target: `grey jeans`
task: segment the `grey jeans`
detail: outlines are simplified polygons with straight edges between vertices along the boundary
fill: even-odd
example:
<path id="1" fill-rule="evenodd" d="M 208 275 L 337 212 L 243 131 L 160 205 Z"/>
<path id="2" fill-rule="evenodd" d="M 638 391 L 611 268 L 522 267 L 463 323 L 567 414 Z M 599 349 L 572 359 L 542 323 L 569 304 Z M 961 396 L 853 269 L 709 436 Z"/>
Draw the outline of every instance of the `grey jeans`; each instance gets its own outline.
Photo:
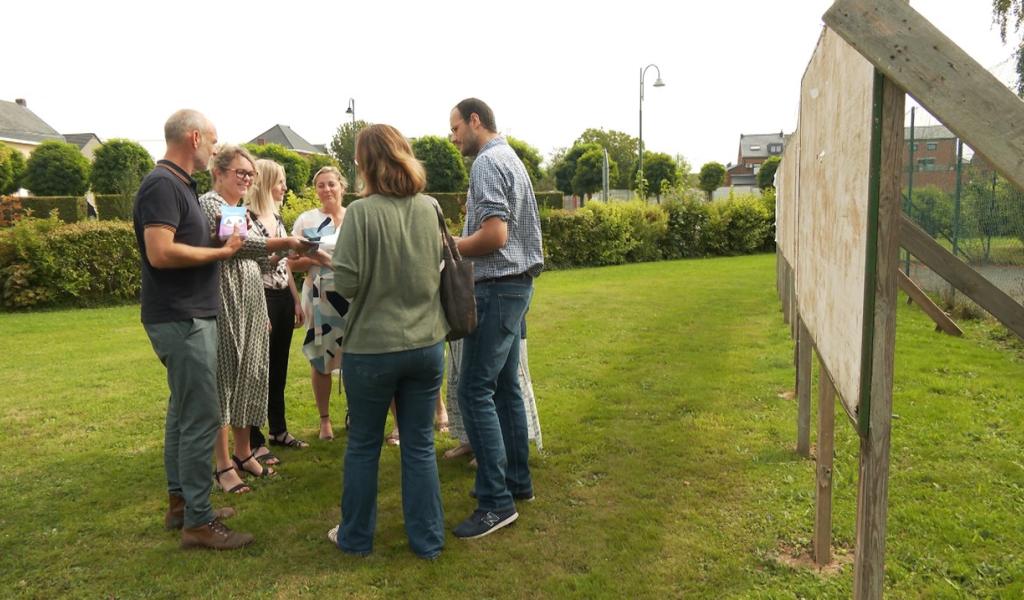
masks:
<path id="1" fill-rule="evenodd" d="M 185 527 L 196 527 L 213 519 L 214 515 L 210 499 L 212 485 L 211 474 L 211 457 L 220 423 L 220 410 L 217 389 L 217 322 L 215 318 L 194 318 L 188 320 L 144 325 L 155 352 L 167 370 L 167 379 L 170 392 L 166 417 L 164 459 L 169 493 L 182 496 L 186 505 L 184 521 Z"/>

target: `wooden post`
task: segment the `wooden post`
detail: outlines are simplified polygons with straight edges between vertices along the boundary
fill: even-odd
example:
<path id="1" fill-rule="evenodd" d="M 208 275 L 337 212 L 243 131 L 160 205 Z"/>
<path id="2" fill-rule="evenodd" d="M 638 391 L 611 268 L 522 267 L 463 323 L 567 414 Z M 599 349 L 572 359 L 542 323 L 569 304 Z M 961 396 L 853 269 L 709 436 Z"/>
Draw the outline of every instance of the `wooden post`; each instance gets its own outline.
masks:
<path id="1" fill-rule="evenodd" d="M 806 458 L 810 456 L 810 417 L 812 366 L 812 343 L 810 334 L 802 320 L 797 316 L 797 323 L 798 328 L 797 343 L 796 378 L 797 418 L 797 453 L 801 456 Z"/>
<path id="2" fill-rule="evenodd" d="M 832 490 L 832 480 L 834 445 L 834 428 L 835 390 L 834 385 L 822 363 L 819 370 L 819 420 L 816 465 L 816 504 L 813 547 L 815 564 L 822 568 L 831 562 Z"/>
<path id="3" fill-rule="evenodd" d="M 900 181 L 902 172 L 905 92 L 887 78 L 879 76 L 881 110 L 879 127 L 880 141 L 878 230 L 876 246 L 876 274 L 874 290 L 874 312 L 864 316 L 873 320 L 870 359 L 870 400 L 865 414 L 857 415 L 861 425 L 866 419 L 867 427 L 860 427 L 860 447 L 854 579 L 854 599 L 879 599 L 883 597 L 885 548 L 887 518 L 895 341 L 901 207 L 900 196 Z"/>

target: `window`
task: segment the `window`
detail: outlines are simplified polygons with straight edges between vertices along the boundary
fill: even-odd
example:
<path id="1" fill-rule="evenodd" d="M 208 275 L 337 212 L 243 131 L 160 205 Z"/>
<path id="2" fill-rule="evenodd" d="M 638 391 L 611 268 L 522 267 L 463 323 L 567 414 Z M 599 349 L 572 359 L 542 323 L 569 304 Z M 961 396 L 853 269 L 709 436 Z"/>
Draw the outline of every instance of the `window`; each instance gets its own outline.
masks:
<path id="1" fill-rule="evenodd" d="M 935 158 L 924 158 L 917 160 L 917 171 L 935 171 L 936 169 Z"/>
<path id="2" fill-rule="evenodd" d="M 937 143 L 933 142 L 930 142 L 926 144 L 926 149 L 930 151 L 935 151 L 937 148 Z"/>
<path id="3" fill-rule="evenodd" d="M 768 152 L 771 154 L 781 154 L 783 150 L 783 145 L 779 143 L 768 144 Z"/>
<path id="4" fill-rule="evenodd" d="M 750 145 L 749 148 L 749 150 L 754 151 L 759 151 L 761 150 L 761 146 L 759 145 Z"/>

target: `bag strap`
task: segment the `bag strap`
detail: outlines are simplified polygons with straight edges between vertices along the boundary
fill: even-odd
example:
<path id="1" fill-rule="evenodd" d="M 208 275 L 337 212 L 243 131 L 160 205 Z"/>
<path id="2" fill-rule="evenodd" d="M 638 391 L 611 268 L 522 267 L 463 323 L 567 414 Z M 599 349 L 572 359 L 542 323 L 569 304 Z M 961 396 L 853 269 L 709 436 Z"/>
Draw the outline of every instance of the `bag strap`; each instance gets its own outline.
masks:
<path id="1" fill-rule="evenodd" d="M 189 186 L 191 185 L 189 181 L 179 173 L 173 169 L 163 164 L 159 163 L 155 166 L 166 170 L 179 179 L 183 183 Z"/>
<path id="2" fill-rule="evenodd" d="M 444 243 L 448 248 L 454 260 L 461 261 L 462 257 L 458 249 L 457 244 L 448 230 L 446 225 L 444 216 L 438 203 L 436 201 L 433 203 L 438 219 L 439 227 L 442 237 Z"/>

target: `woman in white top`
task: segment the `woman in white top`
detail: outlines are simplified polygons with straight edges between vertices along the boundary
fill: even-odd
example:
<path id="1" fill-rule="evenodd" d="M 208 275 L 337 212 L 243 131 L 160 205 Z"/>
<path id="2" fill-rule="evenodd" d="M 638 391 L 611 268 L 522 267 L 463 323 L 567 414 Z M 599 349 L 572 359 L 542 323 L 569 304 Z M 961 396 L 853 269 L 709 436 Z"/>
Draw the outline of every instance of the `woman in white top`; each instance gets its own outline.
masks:
<path id="1" fill-rule="evenodd" d="M 319 237 L 320 247 L 314 254 L 289 259 L 290 269 L 295 272 L 306 272 L 302 293 L 302 308 L 307 329 L 303 345 L 303 352 L 311 364 L 312 387 L 320 417 L 320 439 L 327 440 L 333 439 L 333 431 L 330 419 L 329 404 L 332 385 L 332 371 L 340 367 L 342 335 L 349 303 L 334 291 L 331 257 L 346 210 L 341 203 L 348 183 L 338 169 L 332 166 L 325 166 L 314 175 L 313 182 L 322 207 L 301 213 L 293 225 L 292 234 L 299 237 Z"/>

